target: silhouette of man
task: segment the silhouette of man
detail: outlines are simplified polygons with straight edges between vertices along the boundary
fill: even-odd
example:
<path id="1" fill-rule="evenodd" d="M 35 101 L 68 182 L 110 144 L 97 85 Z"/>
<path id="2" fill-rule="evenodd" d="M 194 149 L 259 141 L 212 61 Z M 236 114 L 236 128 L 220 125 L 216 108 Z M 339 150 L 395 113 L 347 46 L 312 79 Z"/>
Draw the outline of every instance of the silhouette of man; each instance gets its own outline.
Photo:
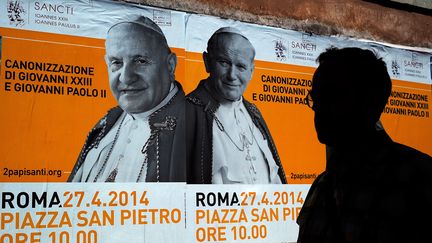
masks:
<path id="1" fill-rule="evenodd" d="M 300 227 L 298 243 L 379 242 L 432 242 L 429 232 L 430 220 L 432 216 L 432 184 L 429 178 L 432 173 L 432 157 L 407 146 L 393 142 L 380 125 L 379 118 L 386 104 L 391 91 L 391 81 L 386 68 L 386 64 L 371 51 L 357 48 L 347 48 L 341 49 L 331 48 L 318 57 L 319 66 L 314 74 L 312 88 L 306 100 L 314 112 L 315 127 L 319 141 L 327 146 L 327 160 L 326 169 L 313 183 L 297 221 Z"/>

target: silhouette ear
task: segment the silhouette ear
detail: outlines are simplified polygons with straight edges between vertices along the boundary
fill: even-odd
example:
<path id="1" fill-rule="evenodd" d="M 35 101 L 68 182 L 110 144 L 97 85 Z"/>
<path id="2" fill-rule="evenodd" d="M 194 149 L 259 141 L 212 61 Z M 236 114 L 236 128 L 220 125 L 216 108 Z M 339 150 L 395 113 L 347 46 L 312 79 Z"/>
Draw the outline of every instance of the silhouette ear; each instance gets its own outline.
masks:
<path id="1" fill-rule="evenodd" d="M 210 63 L 209 53 L 208 55 L 208 53 L 204 51 L 203 54 L 203 59 L 205 66 L 206 72 L 209 73 L 210 73 L 209 67 Z"/>

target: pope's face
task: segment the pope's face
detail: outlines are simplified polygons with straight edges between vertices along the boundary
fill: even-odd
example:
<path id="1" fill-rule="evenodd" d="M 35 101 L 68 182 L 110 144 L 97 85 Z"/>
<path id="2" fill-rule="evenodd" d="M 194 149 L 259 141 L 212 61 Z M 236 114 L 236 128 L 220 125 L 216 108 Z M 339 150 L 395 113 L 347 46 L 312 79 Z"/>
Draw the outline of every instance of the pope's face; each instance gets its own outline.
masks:
<path id="1" fill-rule="evenodd" d="M 209 84 L 215 93 L 216 92 L 219 97 L 231 101 L 239 100 L 251 79 L 254 67 L 253 61 L 254 55 L 253 47 L 251 45 L 246 39 L 239 35 L 235 34 L 221 34 L 215 47 L 208 53 L 204 53 L 204 59 L 207 71 L 210 73 Z"/>
<path id="2" fill-rule="evenodd" d="M 130 24 L 124 23 L 113 27 L 109 32 L 106 41 L 106 61 L 108 69 L 110 88 L 120 107 L 127 112 L 132 114 L 148 111 L 160 103 L 167 95 L 169 91 L 171 83 L 170 75 L 173 74 L 175 67 L 170 66 L 169 60 L 173 54 L 169 54 L 167 50 L 160 44 L 160 38 L 153 32 L 135 24 Z"/>

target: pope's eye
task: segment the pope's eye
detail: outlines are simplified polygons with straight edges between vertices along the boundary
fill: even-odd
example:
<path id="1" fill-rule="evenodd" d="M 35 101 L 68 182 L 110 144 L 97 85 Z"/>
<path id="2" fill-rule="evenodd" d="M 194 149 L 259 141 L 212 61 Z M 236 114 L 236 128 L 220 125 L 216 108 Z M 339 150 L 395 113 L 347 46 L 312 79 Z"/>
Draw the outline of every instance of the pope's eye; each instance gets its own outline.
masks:
<path id="1" fill-rule="evenodd" d="M 110 63 L 110 65 L 121 65 L 122 62 L 119 60 L 111 60 Z"/>
<path id="2" fill-rule="evenodd" d="M 237 65 L 238 69 L 242 72 L 246 70 L 246 66 L 244 65 Z"/>
<path id="3" fill-rule="evenodd" d="M 120 69 L 122 67 L 123 63 L 121 60 L 116 59 L 112 59 L 111 61 L 110 59 L 109 66 L 110 70 L 112 71 L 116 71 Z"/>
<path id="4" fill-rule="evenodd" d="M 225 60 L 219 60 L 218 62 L 221 66 L 225 67 L 229 66 L 229 62 Z"/>
<path id="5" fill-rule="evenodd" d="M 136 58 L 135 61 L 136 64 L 144 65 L 143 64 L 145 65 L 150 63 L 150 61 L 144 58 Z"/>

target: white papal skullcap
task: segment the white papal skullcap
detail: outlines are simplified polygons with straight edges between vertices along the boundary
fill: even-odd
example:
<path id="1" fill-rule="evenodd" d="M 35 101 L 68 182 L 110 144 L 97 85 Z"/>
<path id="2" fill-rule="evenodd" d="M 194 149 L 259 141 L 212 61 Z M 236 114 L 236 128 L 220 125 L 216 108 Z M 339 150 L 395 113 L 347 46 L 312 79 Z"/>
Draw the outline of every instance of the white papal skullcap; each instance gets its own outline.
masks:
<path id="1" fill-rule="evenodd" d="M 162 31 L 160 27 L 149 18 L 144 16 L 138 16 L 140 17 L 131 20 L 127 20 L 119 22 L 113 25 L 108 29 L 107 33 L 114 27 L 118 25 L 127 23 L 132 24 L 136 24 L 141 26 L 147 29 L 151 30 L 156 33 L 162 36 L 165 40 L 166 42 L 165 36 Z"/>
<path id="2" fill-rule="evenodd" d="M 240 35 L 247 39 L 240 30 L 234 27 L 222 27 L 220 28 L 214 32 L 212 36 L 222 33 L 231 33 Z"/>

